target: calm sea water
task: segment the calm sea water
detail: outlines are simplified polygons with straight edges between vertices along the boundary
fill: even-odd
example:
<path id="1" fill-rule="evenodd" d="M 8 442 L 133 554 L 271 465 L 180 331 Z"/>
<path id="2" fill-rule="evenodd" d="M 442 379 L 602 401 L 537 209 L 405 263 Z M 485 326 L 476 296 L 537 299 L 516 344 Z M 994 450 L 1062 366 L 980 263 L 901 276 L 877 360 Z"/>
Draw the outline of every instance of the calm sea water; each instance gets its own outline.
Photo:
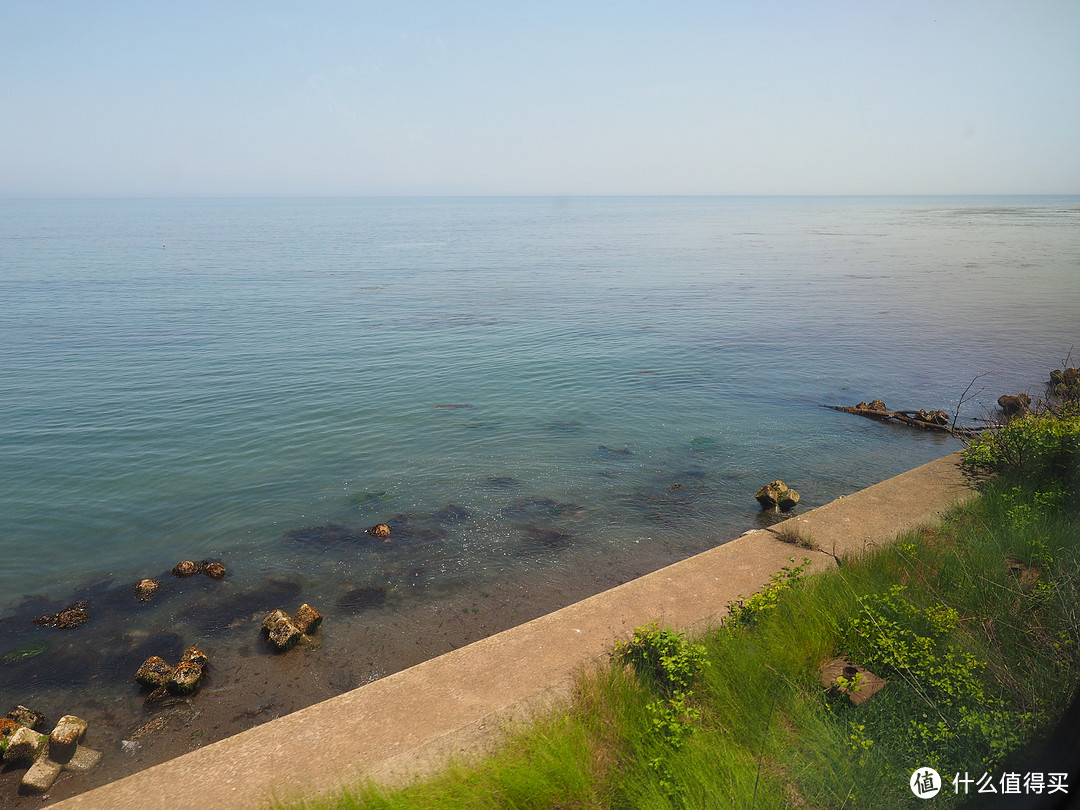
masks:
<path id="1" fill-rule="evenodd" d="M 1080 346 L 1080 198 L 708 198 L 0 201 L 0 608 L 43 593 L 59 605 L 82 584 L 110 575 L 119 584 L 158 574 L 182 559 L 220 558 L 239 583 L 289 575 L 313 587 L 411 577 L 431 588 L 472 587 L 559 567 L 563 553 L 628 553 L 653 544 L 686 555 L 756 526 L 756 488 L 782 477 L 813 507 L 957 449 L 955 440 L 882 425 L 819 407 L 879 397 L 895 407 L 952 409 L 975 374 L 985 391 L 960 414 L 975 418 L 1003 392 L 1040 391 L 1047 372 Z M 400 529 L 388 545 L 305 527 L 338 526 L 354 533 L 383 520 Z"/>

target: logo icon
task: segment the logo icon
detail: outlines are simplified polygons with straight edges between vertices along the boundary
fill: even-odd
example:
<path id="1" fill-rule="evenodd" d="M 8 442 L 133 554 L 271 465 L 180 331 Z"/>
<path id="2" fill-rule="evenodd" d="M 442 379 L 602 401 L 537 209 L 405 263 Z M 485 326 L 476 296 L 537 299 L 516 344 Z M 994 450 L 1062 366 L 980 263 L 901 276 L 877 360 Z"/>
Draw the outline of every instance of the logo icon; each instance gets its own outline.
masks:
<path id="1" fill-rule="evenodd" d="M 912 791 L 917 797 L 924 799 L 932 798 L 940 792 L 942 785 L 942 781 L 940 776 L 937 771 L 932 768 L 927 767 L 916 769 L 911 776 L 909 784 Z"/>

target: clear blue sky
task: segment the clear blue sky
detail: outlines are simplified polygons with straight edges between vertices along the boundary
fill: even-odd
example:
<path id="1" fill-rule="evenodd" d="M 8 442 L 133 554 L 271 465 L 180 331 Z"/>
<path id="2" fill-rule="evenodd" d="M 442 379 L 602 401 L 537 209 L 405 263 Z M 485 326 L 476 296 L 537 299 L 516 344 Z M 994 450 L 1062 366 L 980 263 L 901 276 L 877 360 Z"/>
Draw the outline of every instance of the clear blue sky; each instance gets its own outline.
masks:
<path id="1" fill-rule="evenodd" d="M 1080 193 L 1080 1 L 999 0 L 860 2 L 762 1 L 652 2 L 340 2 L 38 2 L 0 1 L 0 196 L 491 194 L 701 194 Z"/>

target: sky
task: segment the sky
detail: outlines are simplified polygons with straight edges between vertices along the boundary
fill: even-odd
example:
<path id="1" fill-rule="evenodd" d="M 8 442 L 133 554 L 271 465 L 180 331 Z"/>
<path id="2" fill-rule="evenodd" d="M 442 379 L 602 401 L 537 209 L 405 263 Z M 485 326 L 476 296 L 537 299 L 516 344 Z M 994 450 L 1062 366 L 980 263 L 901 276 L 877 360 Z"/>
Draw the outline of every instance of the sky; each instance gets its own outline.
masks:
<path id="1" fill-rule="evenodd" d="M 156 2 L 0 0 L 0 196 L 234 196 L 712 194 L 1080 194 L 1080 1 L 976 0 L 820 2 L 801 0 L 622 2 L 386 2 Z"/>

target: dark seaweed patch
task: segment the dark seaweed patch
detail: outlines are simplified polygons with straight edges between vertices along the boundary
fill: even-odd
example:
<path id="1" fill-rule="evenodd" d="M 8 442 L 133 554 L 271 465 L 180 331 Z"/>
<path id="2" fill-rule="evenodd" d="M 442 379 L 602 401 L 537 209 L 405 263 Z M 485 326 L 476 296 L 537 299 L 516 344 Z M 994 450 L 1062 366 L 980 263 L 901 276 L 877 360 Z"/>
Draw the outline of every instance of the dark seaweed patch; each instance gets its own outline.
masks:
<path id="1" fill-rule="evenodd" d="M 506 476 L 489 476 L 485 482 L 485 486 L 495 489 L 502 490 L 507 490 L 514 489 L 521 486 L 521 482 L 512 477 Z"/>
<path id="2" fill-rule="evenodd" d="M 572 540 L 572 535 L 559 529 L 548 527 L 532 527 L 527 532 L 527 538 L 533 550 L 556 550 L 564 548 L 569 545 Z"/>
<path id="3" fill-rule="evenodd" d="M 271 579 L 261 586 L 250 588 L 229 596 L 201 600 L 193 603 L 179 613 L 180 619 L 194 623 L 200 636 L 216 636 L 232 626 L 259 619 L 269 611 L 280 608 L 290 612 L 299 606 L 301 589 L 300 584 L 284 579 Z"/>
<path id="4" fill-rule="evenodd" d="M 436 522 L 445 525 L 455 525 L 466 521 L 469 517 L 468 511 L 461 507 L 454 504 L 448 504 L 432 514 L 431 519 Z"/>
<path id="5" fill-rule="evenodd" d="M 594 453 L 596 457 L 604 459 L 617 460 L 625 459 L 634 456 L 633 451 L 626 447 L 616 448 L 612 448 L 605 445 L 600 445 Z"/>
<path id="6" fill-rule="evenodd" d="M 377 607 L 385 603 L 387 599 L 387 589 L 379 586 L 364 586 L 350 589 L 342 594 L 336 599 L 335 603 L 341 610 L 349 612 L 357 612 L 365 609 Z"/>
<path id="7" fill-rule="evenodd" d="M 549 498 L 531 497 L 517 501 L 504 509 L 502 514 L 507 518 L 512 520 L 528 519 L 539 517 L 558 517 L 566 515 L 576 515 L 584 512 L 584 508 L 579 505 L 570 503 L 561 503 Z"/>
<path id="8" fill-rule="evenodd" d="M 324 545 L 363 540 L 367 537 L 364 532 L 336 524 L 326 524 L 328 525 L 303 527 L 287 531 L 283 536 L 284 541 L 312 545 Z"/>

